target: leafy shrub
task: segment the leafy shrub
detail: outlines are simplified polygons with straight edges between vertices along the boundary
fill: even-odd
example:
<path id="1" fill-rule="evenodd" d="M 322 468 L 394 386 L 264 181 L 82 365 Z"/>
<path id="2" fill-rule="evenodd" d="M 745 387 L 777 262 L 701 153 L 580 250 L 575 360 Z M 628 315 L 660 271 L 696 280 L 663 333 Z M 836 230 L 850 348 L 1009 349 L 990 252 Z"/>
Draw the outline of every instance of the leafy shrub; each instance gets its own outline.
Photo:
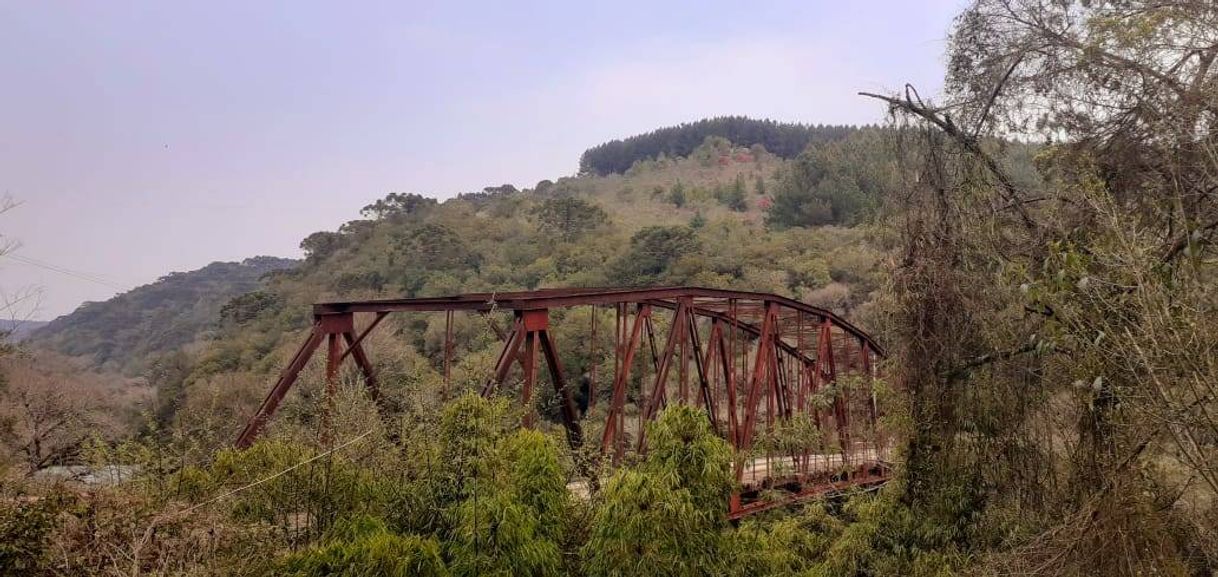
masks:
<path id="1" fill-rule="evenodd" d="M 56 491 L 44 497 L 28 502 L 18 500 L 0 503 L 0 575 L 37 575 L 47 567 L 49 551 L 48 537 L 57 524 L 57 517 L 71 502 L 66 493 Z"/>
<path id="2" fill-rule="evenodd" d="M 708 516 L 700 504 L 694 501 L 690 492 L 679 487 L 671 477 L 625 469 L 616 474 L 607 485 L 592 522 L 590 537 L 583 550 L 587 574 L 591 576 L 688 576 L 716 574 L 723 565 L 718 553 L 724 541 L 720 533 L 723 515 L 721 510 Z"/>
<path id="3" fill-rule="evenodd" d="M 690 492 L 696 503 L 707 511 L 720 513 L 724 510 L 733 485 L 731 466 L 732 453 L 729 445 L 711 430 L 708 417 L 703 411 L 684 405 L 676 405 L 665 410 L 659 418 L 648 426 L 647 435 L 649 450 L 643 469 L 648 472 L 671 479 L 681 488 Z"/>
<path id="4" fill-rule="evenodd" d="M 295 577 L 446 577 L 450 574 L 440 554 L 440 547 L 434 538 L 425 538 L 413 535 L 402 536 L 390 532 L 382 522 L 368 517 L 355 517 L 337 525 L 321 546 L 287 556 L 282 562 L 279 574 Z"/>
<path id="5" fill-rule="evenodd" d="M 610 480 L 593 518 L 590 537 L 583 550 L 588 574 L 594 576 L 664 575 L 671 576 L 721 574 L 730 565 L 724 552 L 729 547 L 725 512 L 732 485 L 729 446 L 710 430 L 705 414 L 686 406 L 668 408 L 648 430 L 651 448 L 646 460 L 638 470 L 621 470 Z"/>
<path id="6" fill-rule="evenodd" d="M 822 507 L 816 504 L 806 506 L 797 514 L 777 519 L 763 520 L 752 519 L 744 521 L 732 537 L 734 565 L 746 569 L 743 573 L 750 576 L 769 575 L 794 575 L 816 568 L 845 526 L 843 522 L 832 516 Z"/>
<path id="7" fill-rule="evenodd" d="M 645 286 L 659 283 L 664 276 L 680 258 L 695 252 L 699 249 L 700 243 L 693 229 L 683 226 L 652 226 L 641 229 L 631 237 L 629 251 L 621 256 L 610 268 L 615 283 L 633 286 Z"/>
<path id="8" fill-rule="evenodd" d="M 546 536 L 536 510 L 524 503 L 518 494 L 509 488 L 495 486 L 491 483 L 479 483 L 471 485 L 470 496 L 454 510 L 454 530 L 447 542 L 454 575 L 475 577 L 486 576 L 517 576 L 556 577 L 561 574 L 562 560 L 557 542 Z"/>
<path id="9" fill-rule="evenodd" d="M 604 210 L 595 204 L 576 197 L 566 196 L 546 199 L 533 210 L 537 218 L 539 230 L 547 234 L 555 234 L 564 241 L 571 241 L 605 223 L 609 219 Z"/>
<path id="10" fill-rule="evenodd" d="M 679 180 L 671 188 L 668 195 L 668 201 L 678 208 L 682 208 L 686 203 L 687 198 L 686 197 L 685 188 Z"/>

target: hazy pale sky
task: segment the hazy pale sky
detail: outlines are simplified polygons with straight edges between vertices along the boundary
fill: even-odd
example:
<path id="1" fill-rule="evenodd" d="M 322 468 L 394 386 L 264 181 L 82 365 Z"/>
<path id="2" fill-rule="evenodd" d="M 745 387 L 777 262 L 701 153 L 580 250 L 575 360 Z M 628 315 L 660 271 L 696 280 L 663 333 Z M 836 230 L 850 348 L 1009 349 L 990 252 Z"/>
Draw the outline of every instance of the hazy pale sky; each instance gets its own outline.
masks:
<path id="1" fill-rule="evenodd" d="M 0 258 L 0 289 L 9 294 L 40 287 L 43 297 L 34 318 L 46 320 L 172 272 L 256 255 L 299 256 L 299 239 L 358 217 L 359 208 L 390 192 L 417 192 L 441 198 L 506 182 L 522 187 L 576 172 L 579 153 L 593 144 L 681 122 L 728 113 L 811 123 L 865 123 L 882 121 L 884 109 L 854 93 L 895 89 L 907 81 L 932 94 L 941 84 L 946 33 L 963 0 L 659 2 L 446 2 L 326 3 L 304 2 L 77 2 L 0 0 L 0 190 L 23 204 L 0 217 L 0 234 L 21 244 L 14 258 Z"/>

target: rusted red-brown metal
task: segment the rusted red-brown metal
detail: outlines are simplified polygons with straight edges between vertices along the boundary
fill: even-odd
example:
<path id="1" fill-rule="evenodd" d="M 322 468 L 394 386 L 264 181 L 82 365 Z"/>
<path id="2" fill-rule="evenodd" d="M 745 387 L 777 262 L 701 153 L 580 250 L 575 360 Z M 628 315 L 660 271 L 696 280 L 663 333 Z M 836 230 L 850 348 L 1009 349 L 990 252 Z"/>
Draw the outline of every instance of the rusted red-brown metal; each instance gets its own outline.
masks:
<path id="1" fill-rule="evenodd" d="M 347 350 L 343 354 L 338 361 L 339 362 L 349 354 L 353 357 L 363 376 L 371 399 L 378 404 L 380 403 L 380 393 L 374 369 L 371 363 L 358 340 L 350 331 L 342 335 L 347 344 Z"/>
<path id="2" fill-rule="evenodd" d="M 331 332 L 327 334 L 327 347 L 325 397 L 325 402 L 320 423 L 319 435 L 323 446 L 329 446 L 332 441 L 332 433 L 331 420 L 334 409 L 334 400 L 337 392 L 338 384 L 339 360 L 341 352 L 339 335 L 344 333 Z"/>
<path id="3" fill-rule="evenodd" d="M 253 416 L 242 430 L 235 444 L 239 448 L 245 448 L 251 445 L 265 426 L 268 419 L 273 415 L 281 401 L 294 383 L 325 336 L 320 330 L 320 320 L 314 324 L 310 331 L 307 339 L 297 351 Z"/>
<path id="4" fill-rule="evenodd" d="M 602 453 L 607 452 L 612 448 L 615 454 L 615 459 L 619 459 L 624 451 L 625 406 L 626 388 L 633 363 L 634 356 L 639 344 L 643 325 L 650 319 L 651 309 L 649 305 L 641 304 L 638 308 L 633 325 L 629 332 L 628 340 L 621 345 L 621 363 L 613 384 L 611 403 L 602 438 Z M 623 315 L 622 324 L 624 328 L 629 322 L 628 313 Z"/>
<path id="5" fill-rule="evenodd" d="M 451 374 L 451 363 L 452 347 L 453 311 L 450 310 L 445 312 L 445 332 L 443 348 L 444 393 L 446 394 L 450 386 Z"/>
<path id="6" fill-rule="evenodd" d="M 384 318 L 395 312 L 444 312 L 445 321 L 442 369 L 447 390 L 454 358 L 453 327 L 456 313 L 482 313 L 503 344 L 494 368 L 480 392 L 485 396 L 498 395 L 510 383 L 520 396 L 526 426 L 539 425 L 533 399 L 539 379 L 538 352 L 559 401 L 560 420 L 573 447 L 584 443 L 583 423 L 599 426 L 599 452 L 617 463 L 628 451 L 646 452 L 646 427 L 668 403 L 694 404 L 705 410 L 711 427 L 738 451 L 734 472 L 740 488 L 731 500 L 730 515 L 734 518 L 774 506 L 772 501 L 760 502 L 757 496 L 765 489 L 783 489 L 792 500 L 883 481 L 888 473 L 883 436 L 877 431 L 880 412 L 873 391 L 853 392 L 837 379 L 850 372 L 869 388 L 875 375 L 875 358 L 884 352 L 870 335 L 829 311 L 777 295 L 697 287 L 660 287 L 656 288 L 576 288 L 419 298 L 320 303 L 314 306 L 315 322 L 308 336 L 236 441 L 240 448 L 252 444 L 318 347 L 327 342 L 325 385 L 327 407 L 337 387 L 342 362 L 350 355 L 359 369 L 371 398 L 379 401 L 376 374 L 362 343 Z M 614 307 L 613 380 L 605 404 L 597 407 L 595 383 L 590 383 L 587 415 L 578 412 L 550 323 L 550 310 L 580 306 L 591 307 L 591 341 L 584 350 L 595 360 L 598 307 Z M 826 441 L 817 447 L 778 448 L 770 442 L 784 425 L 800 417 L 813 422 Z M 507 311 L 514 315 L 510 330 L 500 330 L 494 316 Z M 355 332 L 357 315 L 373 315 L 363 332 Z M 632 374 L 641 370 L 637 393 L 631 393 Z M 649 348 L 641 367 L 635 367 L 642 346 Z M 325 427 L 331 410 L 323 412 L 323 440 L 329 441 Z M 664 331 L 662 349 L 656 330 L 657 319 Z M 582 370 L 595 376 L 595 364 Z"/>
<path id="7" fill-rule="evenodd" d="M 597 364 L 596 360 L 598 351 L 597 348 L 597 311 L 595 307 L 591 307 L 590 321 L 589 358 L 590 366 L 588 371 L 589 377 L 587 406 L 589 411 L 595 409 L 596 392 L 596 368 Z"/>

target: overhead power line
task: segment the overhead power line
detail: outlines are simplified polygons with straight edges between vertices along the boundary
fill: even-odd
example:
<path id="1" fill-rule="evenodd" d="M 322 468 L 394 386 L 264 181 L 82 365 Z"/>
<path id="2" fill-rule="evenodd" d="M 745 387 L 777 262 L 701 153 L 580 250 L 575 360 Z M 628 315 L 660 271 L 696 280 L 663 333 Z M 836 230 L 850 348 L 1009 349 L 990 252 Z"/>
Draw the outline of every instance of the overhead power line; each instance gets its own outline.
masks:
<path id="1" fill-rule="evenodd" d="M 32 266 L 59 273 L 64 275 L 109 287 L 121 291 L 126 291 L 129 287 L 124 286 L 94 274 L 89 273 L 66 268 L 43 261 L 10 253 L 3 256 L 18 262 Z"/>

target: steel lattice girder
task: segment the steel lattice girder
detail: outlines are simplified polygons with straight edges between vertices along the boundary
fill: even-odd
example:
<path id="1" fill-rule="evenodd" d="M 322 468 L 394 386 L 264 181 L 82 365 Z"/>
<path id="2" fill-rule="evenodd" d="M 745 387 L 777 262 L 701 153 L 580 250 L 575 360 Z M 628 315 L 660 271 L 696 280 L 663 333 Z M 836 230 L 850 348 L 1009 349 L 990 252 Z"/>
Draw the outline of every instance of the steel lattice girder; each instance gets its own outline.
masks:
<path id="1" fill-rule="evenodd" d="M 761 428 L 768 432 L 800 415 L 810 418 L 819 430 L 823 418 L 832 418 L 840 454 L 810 453 L 807 449 L 775 455 L 772 447 L 752 461 L 736 460 L 735 475 L 742 488 L 733 496 L 731 512 L 736 517 L 762 508 L 748 497 L 768 487 L 784 488 L 797 498 L 853 485 L 874 484 L 887 478 L 888 465 L 881 460 L 885 447 L 876 426 L 879 413 L 874 394 L 865 395 L 862 425 L 869 428 L 871 445 L 859 448 L 852 403 L 858 403 L 846 386 L 833 388 L 830 414 L 823 416 L 814 396 L 823 389 L 835 385 L 840 374 L 853 373 L 870 381 L 874 376 L 874 357 L 885 353 L 870 335 L 830 311 L 774 294 L 695 287 L 662 287 L 654 288 L 578 288 L 414 298 L 318 303 L 314 307 L 315 322 L 308 336 L 237 439 L 238 448 L 252 445 L 317 348 L 326 343 L 326 393 L 322 437 L 328 443 L 329 405 L 342 363 L 349 355 L 359 367 L 372 400 L 380 401 L 373 365 L 361 345 L 386 316 L 396 312 L 445 312 L 444 374 L 447 393 L 452 342 L 452 322 L 454 312 L 512 312 L 515 319 L 507 333 L 491 322 L 504 345 L 481 394 L 492 396 L 516 366 L 521 367 L 521 403 L 531 408 L 539 349 L 560 402 L 560 413 L 572 447 L 584 443 L 583 431 L 549 325 L 549 310 L 582 306 L 616 308 L 618 320 L 615 336 L 613 387 L 600 440 L 602 454 L 618 460 L 625 452 L 627 383 L 643 340 L 648 340 L 654 378 L 640 389 L 637 404 L 636 451 L 646 451 L 644 423 L 653 419 L 669 400 L 669 374 L 677 374 L 677 402 L 690 403 L 690 377 L 698 389 L 693 401 L 706 410 L 713 429 L 729 441 L 738 452 L 752 456 L 755 435 Z M 658 352 L 653 320 L 658 310 L 672 311 L 662 353 Z M 362 332 L 355 334 L 355 314 L 375 315 Z M 533 410 L 526 409 L 525 426 L 532 426 Z M 704 345 L 699 320 L 709 324 Z M 781 464 L 778 474 L 772 468 L 776 459 Z"/>

